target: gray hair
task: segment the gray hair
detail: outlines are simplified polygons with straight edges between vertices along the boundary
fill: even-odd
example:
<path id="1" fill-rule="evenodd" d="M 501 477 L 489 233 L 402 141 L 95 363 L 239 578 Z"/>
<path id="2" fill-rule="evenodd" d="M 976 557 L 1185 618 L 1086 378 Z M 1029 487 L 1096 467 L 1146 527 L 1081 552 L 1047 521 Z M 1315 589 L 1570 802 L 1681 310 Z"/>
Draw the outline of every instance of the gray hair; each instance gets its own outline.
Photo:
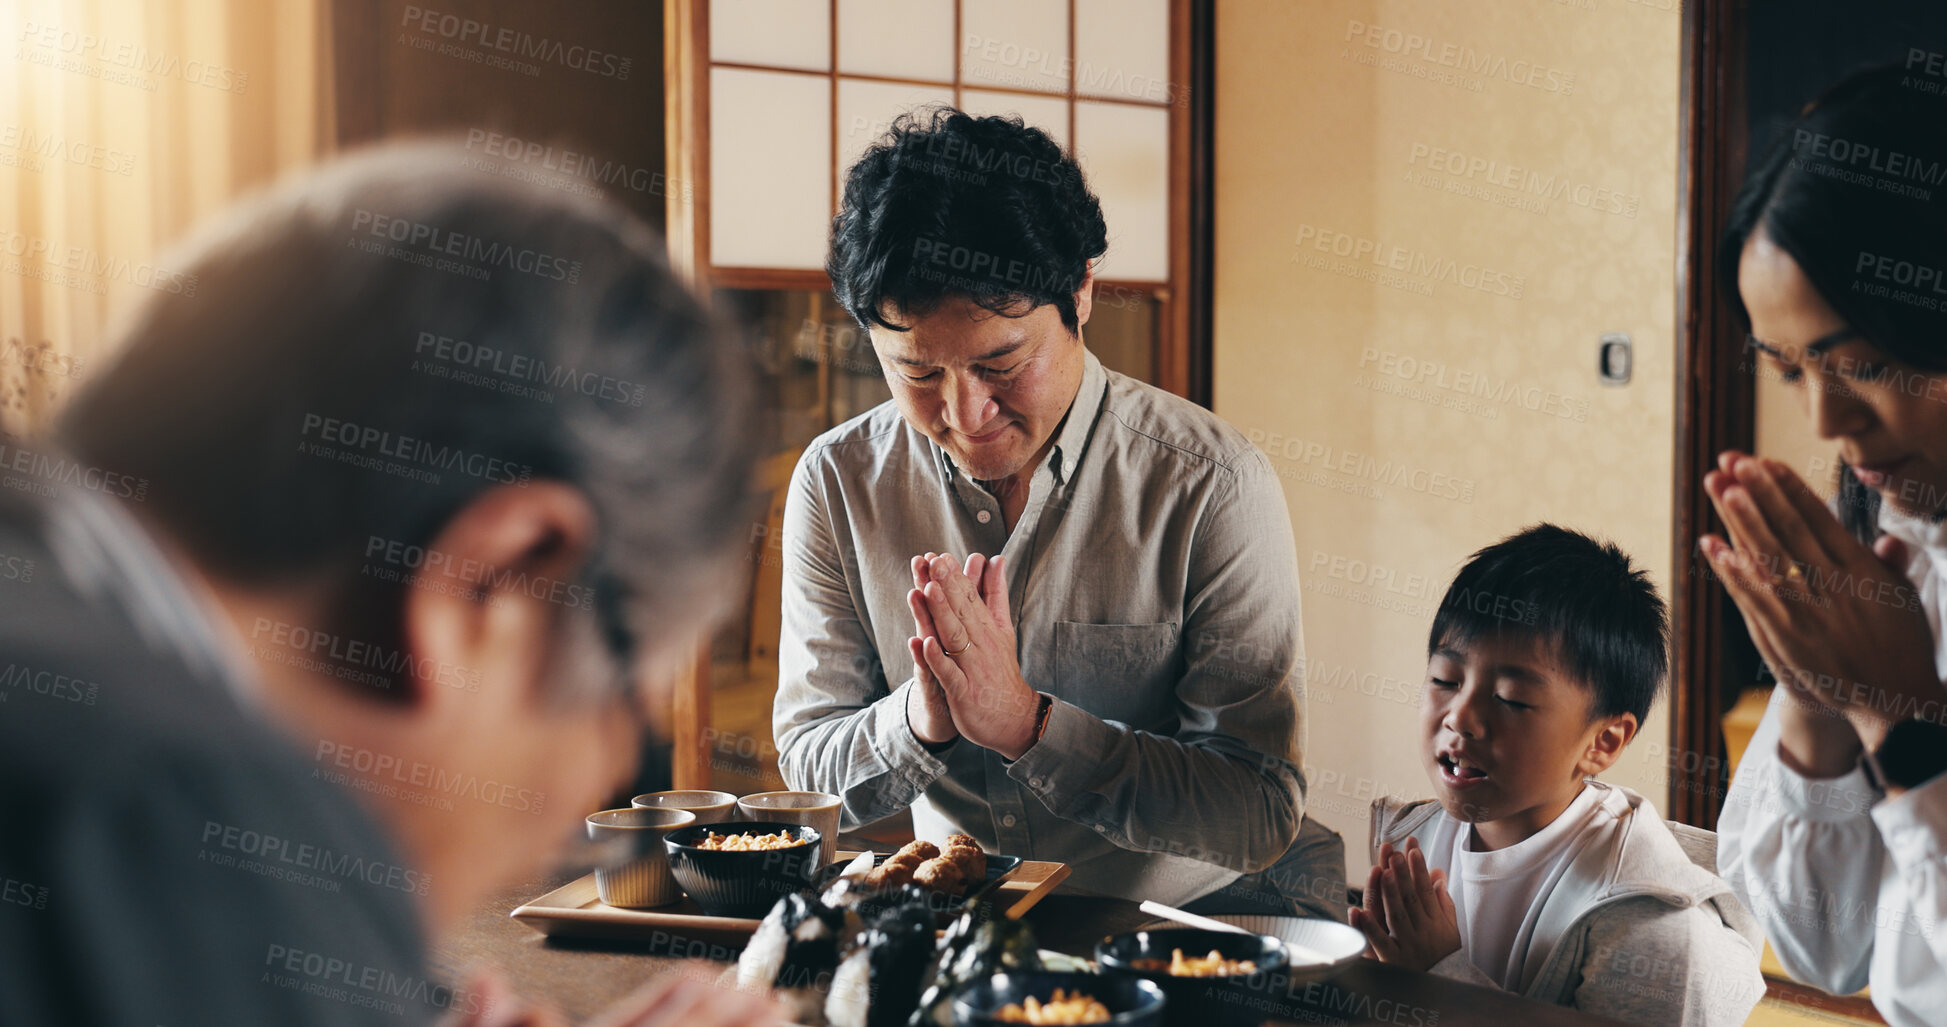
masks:
<path id="1" fill-rule="evenodd" d="M 568 483 L 587 496 L 600 522 L 598 548 L 578 582 L 547 583 L 552 599 L 597 613 L 611 651 L 635 659 L 667 660 L 725 610 L 728 570 L 752 512 L 751 476 L 756 447 L 748 355 L 670 273 L 655 233 L 615 204 L 465 170 L 466 151 L 446 143 L 383 147 L 332 163 L 243 204 L 195 236 L 171 259 L 183 273 L 134 312 L 118 359 L 86 386 L 58 425 L 61 439 L 87 461 L 150 481 L 144 511 L 211 573 L 246 585 L 316 579 L 333 591 L 334 628 L 395 645 L 402 580 L 454 569 L 424 549 L 453 515 L 486 489 L 543 479 Z"/>

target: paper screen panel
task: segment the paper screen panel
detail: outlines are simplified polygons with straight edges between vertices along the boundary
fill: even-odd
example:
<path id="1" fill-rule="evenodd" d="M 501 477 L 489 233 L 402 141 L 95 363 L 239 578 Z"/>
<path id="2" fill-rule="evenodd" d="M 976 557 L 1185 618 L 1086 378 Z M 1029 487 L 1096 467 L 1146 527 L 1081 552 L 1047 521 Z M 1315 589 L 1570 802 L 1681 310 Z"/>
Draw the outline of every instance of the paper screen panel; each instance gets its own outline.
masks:
<path id="1" fill-rule="evenodd" d="M 711 61 L 830 71 L 831 21 L 830 0 L 710 0 L 709 44 Z"/>
<path id="2" fill-rule="evenodd" d="M 1068 5 L 1047 0 L 962 0 L 961 84 L 971 87 L 1000 87 L 1066 93 L 1068 82 Z"/>
<path id="3" fill-rule="evenodd" d="M 1113 97 L 1164 104 L 1173 102 L 1173 90 L 1169 78 L 1169 0 L 1075 0 L 1075 78 L 1077 95 Z"/>
<path id="4" fill-rule="evenodd" d="M 947 82 L 953 79 L 953 0 L 838 0 L 838 53 L 840 74 L 848 73 Z"/>
<path id="5" fill-rule="evenodd" d="M 791 73 L 718 68 L 711 70 L 710 234 L 712 263 L 718 266 L 751 266 L 798 269 L 823 268 L 831 214 L 830 79 Z"/>
<path id="6" fill-rule="evenodd" d="M 1109 250 L 1097 272 L 1097 277 L 1149 281 L 1168 278 L 1169 110 L 1117 103 L 1078 102 L 1076 106 L 1076 146 L 1087 181 L 1102 203 L 1108 229 Z"/>

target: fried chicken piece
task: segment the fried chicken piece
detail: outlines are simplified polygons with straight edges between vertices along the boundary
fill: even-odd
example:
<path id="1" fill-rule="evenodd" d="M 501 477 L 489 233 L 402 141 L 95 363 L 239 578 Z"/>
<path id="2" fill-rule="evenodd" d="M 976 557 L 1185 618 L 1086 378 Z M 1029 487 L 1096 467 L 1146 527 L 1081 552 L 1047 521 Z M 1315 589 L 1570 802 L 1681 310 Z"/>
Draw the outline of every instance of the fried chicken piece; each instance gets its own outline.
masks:
<path id="1" fill-rule="evenodd" d="M 935 857 L 922 863 L 913 876 L 914 883 L 934 891 L 949 894 L 958 894 L 966 882 L 961 867 L 951 860 L 941 857 Z"/>
<path id="2" fill-rule="evenodd" d="M 865 883 L 868 888 L 875 890 L 890 890 L 912 882 L 917 864 L 894 859 L 876 868 L 866 876 Z"/>
<path id="3" fill-rule="evenodd" d="M 941 855 L 940 849 L 930 842 L 922 840 L 915 840 L 907 844 L 895 853 L 893 859 L 898 860 L 910 856 L 918 857 L 910 861 L 917 864 Z"/>
<path id="4" fill-rule="evenodd" d="M 958 846 L 963 846 L 973 848 L 977 850 L 981 848 L 978 842 L 973 836 L 963 833 L 948 835 L 943 848 L 952 848 Z"/>
<path id="5" fill-rule="evenodd" d="M 977 847 L 964 845 L 950 844 L 941 857 L 951 861 L 960 868 L 964 879 L 969 882 L 978 882 L 986 877 L 987 863 L 985 853 Z"/>

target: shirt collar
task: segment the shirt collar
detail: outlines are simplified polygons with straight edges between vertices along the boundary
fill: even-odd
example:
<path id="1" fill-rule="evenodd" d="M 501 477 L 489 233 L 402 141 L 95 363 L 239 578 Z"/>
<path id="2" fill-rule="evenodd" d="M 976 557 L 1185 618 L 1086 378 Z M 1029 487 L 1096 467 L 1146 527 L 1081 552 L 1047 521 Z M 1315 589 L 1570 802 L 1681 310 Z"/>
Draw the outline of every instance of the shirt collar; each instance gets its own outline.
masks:
<path id="1" fill-rule="evenodd" d="M 180 572 L 140 522 L 116 500 L 87 490 L 69 487 L 59 490 L 48 505 L 48 548 L 79 592 L 95 600 L 116 602 L 124 607 L 137 631 L 157 650 L 174 652 L 195 674 L 220 680 L 241 707 L 257 705 L 254 675 L 243 655 L 244 644 L 207 587 Z"/>
<path id="2" fill-rule="evenodd" d="M 1071 481 L 1085 452 L 1106 393 L 1107 383 L 1106 370 L 1097 357 L 1084 348 L 1084 374 L 1076 397 L 1057 435 L 1050 452 L 1049 463 L 1058 483 L 1065 486 Z"/>
<path id="3" fill-rule="evenodd" d="M 1947 554 L 1947 520 L 1935 520 L 1914 515 L 1895 507 L 1892 503 L 1881 500 L 1878 525 L 1882 531 L 1899 539 L 1910 546 L 1925 550 L 1933 554 Z"/>
<path id="4" fill-rule="evenodd" d="M 1107 385 L 1107 371 L 1095 355 L 1084 347 L 1084 372 L 1076 395 L 1058 430 L 1047 458 L 1047 465 L 1059 485 L 1066 486 L 1073 478 L 1092 436 L 1092 428 L 1104 401 Z M 944 480 L 950 484 L 958 477 L 959 470 L 943 448 L 927 440 Z"/>

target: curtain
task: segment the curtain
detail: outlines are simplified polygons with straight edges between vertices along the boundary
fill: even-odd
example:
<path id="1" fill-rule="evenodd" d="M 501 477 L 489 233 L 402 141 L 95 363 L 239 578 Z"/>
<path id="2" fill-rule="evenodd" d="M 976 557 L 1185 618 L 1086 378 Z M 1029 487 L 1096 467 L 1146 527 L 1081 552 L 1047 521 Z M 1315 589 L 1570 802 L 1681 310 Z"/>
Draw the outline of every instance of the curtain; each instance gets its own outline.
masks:
<path id="1" fill-rule="evenodd" d="M 19 436 L 42 430 L 78 384 L 110 356 L 114 319 L 148 290 L 191 290 L 195 283 L 170 262 L 166 246 L 198 220 L 236 197 L 318 157 L 331 137 L 325 0 L 0 0 L 0 209 L 0 431 Z"/>

